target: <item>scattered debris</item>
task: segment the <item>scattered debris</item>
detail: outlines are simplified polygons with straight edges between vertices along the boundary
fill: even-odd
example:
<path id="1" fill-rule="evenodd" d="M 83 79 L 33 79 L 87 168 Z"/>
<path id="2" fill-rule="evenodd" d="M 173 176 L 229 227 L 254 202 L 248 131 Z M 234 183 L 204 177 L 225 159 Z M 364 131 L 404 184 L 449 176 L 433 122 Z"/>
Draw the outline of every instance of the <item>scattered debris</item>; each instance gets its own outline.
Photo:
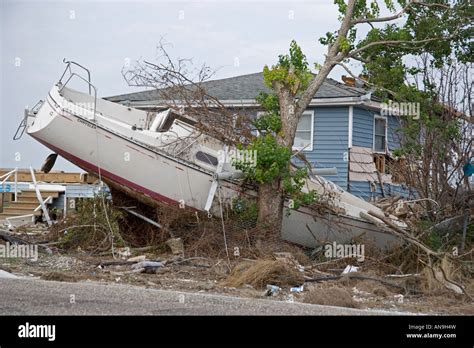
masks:
<path id="1" fill-rule="evenodd" d="M 144 261 L 146 260 L 146 256 L 144 255 L 139 255 L 141 256 L 132 257 L 127 260 L 129 262 L 139 262 Z"/>
<path id="2" fill-rule="evenodd" d="M 358 272 L 358 271 L 360 267 L 353 266 L 351 265 L 347 265 L 343 271 L 342 274 L 345 274 L 353 272 Z"/>
<path id="3" fill-rule="evenodd" d="M 160 262 L 152 261 L 142 261 L 132 265 L 131 268 L 134 270 L 147 273 L 155 273 L 158 268 L 164 267 L 164 263 Z"/>
<path id="4" fill-rule="evenodd" d="M 181 238 L 172 238 L 168 240 L 167 239 L 166 244 L 171 250 L 174 255 L 180 255 L 184 253 L 184 246 L 183 242 Z"/>
<path id="5" fill-rule="evenodd" d="M 293 293 L 299 293 L 303 292 L 304 288 L 304 284 L 298 287 L 294 287 L 290 288 L 290 292 Z"/>
<path id="6" fill-rule="evenodd" d="M 306 303 L 324 305 L 353 308 L 359 308 L 359 304 L 355 302 L 351 295 L 349 291 L 343 288 L 332 286 L 334 287 L 324 288 L 311 286 L 309 290 L 305 296 L 303 301 Z"/>
<path id="7" fill-rule="evenodd" d="M 273 254 L 276 260 L 287 263 L 289 265 L 295 268 L 301 272 L 304 272 L 305 268 L 299 262 L 292 253 L 288 252 L 275 252 Z"/>
<path id="8" fill-rule="evenodd" d="M 124 259 L 129 257 L 131 256 L 131 252 L 129 248 L 127 247 L 125 248 L 119 248 L 115 250 L 118 255 L 119 256 Z"/>
<path id="9" fill-rule="evenodd" d="M 55 281 L 74 282 L 78 281 L 77 277 L 73 275 L 66 273 L 55 271 L 51 271 L 41 276 L 41 279 L 46 280 Z"/>
<path id="10" fill-rule="evenodd" d="M 271 285 L 269 283 L 266 287 L 266 288 L 265 296 L 273 296 L 277 295 L 281 288 L 275 285 Z"/>

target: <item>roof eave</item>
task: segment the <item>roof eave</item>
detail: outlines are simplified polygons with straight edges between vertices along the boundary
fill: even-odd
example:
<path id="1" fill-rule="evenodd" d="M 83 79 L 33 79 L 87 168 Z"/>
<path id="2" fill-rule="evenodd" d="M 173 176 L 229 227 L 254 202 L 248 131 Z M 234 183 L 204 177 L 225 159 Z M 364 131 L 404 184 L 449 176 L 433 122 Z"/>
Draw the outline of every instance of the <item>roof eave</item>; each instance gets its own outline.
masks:
<path id="1" fill-rule="evenodd" d="M 361 96 L 359 97 L 351 97 L 329 98 L 315 98 L 310 102 L 309 106 L 339 106 L 360 105 L 364 105 L 370 108 L 377 109 L 381 108 L 380 102 L 369 99 L 367 96 Z M 180 106 L 180 104 L 173 101 L 166 102 L 160 101 L 122 101 L 121 103 L 131 107 L 147 109 L 166 108 L 172 105 Z M 245 99 L 239 100 L 221 100 L 222 105 L 229 107 L 258 107 L 260 104 L 253 99 Z"/>

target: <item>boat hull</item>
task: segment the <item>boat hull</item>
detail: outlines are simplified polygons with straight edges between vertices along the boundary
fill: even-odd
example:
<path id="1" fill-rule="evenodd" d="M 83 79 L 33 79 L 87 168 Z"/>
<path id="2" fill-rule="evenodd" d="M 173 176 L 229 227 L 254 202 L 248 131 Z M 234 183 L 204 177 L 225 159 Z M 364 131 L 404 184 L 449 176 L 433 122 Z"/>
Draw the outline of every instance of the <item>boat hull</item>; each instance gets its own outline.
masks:
<path id="1" fill-rule="evenodd" d="M 299 210 L 293 211 L 289 215 L 284 217 L 282 224 L 282 238 L 300 245 L 312 248 L 334 242 L 341 244 L 362 243 L 365 241 L 381 249 L 387 248 L 400 242 L 394 235 L 366 221 L 345 215 L 339 215 L 328 213 L 321 215 L 315 216 L 314 212 L 310 212 L 304 208 Z"/>
<path id="2" fill-rule="evenodd" d="M 27 129 L 28 134 L 61 156 L 85 170 L 117 183 L 128 187 L 152 199 L 182 207 L 193 207 L 199 209 L 204 207 L 212 181 L 212 173 L 197 169 L 151 150 L 120 135 L 87 119 L 60 109 L 61 97 L 52 90 L 44 104 L 39 111 L 33 123 Z"/>

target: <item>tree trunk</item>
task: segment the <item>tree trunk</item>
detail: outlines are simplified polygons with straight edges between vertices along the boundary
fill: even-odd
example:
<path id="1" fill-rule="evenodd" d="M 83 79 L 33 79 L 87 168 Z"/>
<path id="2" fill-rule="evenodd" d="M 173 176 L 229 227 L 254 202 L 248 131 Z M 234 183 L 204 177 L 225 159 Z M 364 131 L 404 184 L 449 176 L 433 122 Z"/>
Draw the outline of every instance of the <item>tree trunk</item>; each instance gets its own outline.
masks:
<path id="1" fill-rule="evenodd" d="M 259 210 L 258 221 L 263 226 L 269 228 L 273 231 L 280 233 L 281 229 L 282 220 L 283 212 L 283 196 L 280 189 L 280 181 L 273 181 L 275 182 L 262 184 L 259 186 L 258 205 Z"/>

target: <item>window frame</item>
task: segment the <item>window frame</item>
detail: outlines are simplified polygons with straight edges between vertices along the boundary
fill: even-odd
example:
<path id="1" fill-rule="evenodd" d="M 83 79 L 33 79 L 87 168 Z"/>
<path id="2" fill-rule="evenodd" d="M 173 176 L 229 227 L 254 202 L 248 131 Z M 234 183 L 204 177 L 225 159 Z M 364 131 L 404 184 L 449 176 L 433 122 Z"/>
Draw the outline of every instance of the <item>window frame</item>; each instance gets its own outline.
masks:
<path id="1" fill-rule="evenodd" d="M 211 167 L 215 169 L 219 163 L 219 158 L 216 156 L 215 156 L 208 151 L 205 151 L 205 150 L 201 148 L 194 152 L 194 159 L 199 162 L 198 166 L 199 165 Z M 198 158 L 198 154 L 201 153 L 208 157 L 209 158 L 211 157 L 216 159 L 217 163 L 215 165 L 206 161 L 204 161 Z"/>
<path id="2" fill-rule="evenodd" d="M 387 153 L 388 139 L 388 131 L 387 133 L 388 127 L 388 121 L 387 117 L 382 116 L 378 115 L 374 115 L 373 126 L 373 148 L 372 148 L 374 153 L 382 154 L 386 154 Z M 375 148 L 375 140 L 376 134 L 375 130 L 376 130 L 375 124 L 377 119 L 383 120 L 385 123 L 385 130 L 384 135 L 385 139 L 384 144 L 385 146 L 383 151 L 377 150 Z M 378 134 L 377 134 L 377 136 L 382 136 Z"/>
<path id="3" fill-rule="evenodd" d="M 311 116 L 311 120 L 310 127 L 311 127 L 310 132 L 310 145 L 305 147 L 298 147 L 293 145 L 292 150 L 313 151 L 314 143 L 314 110 L 307 110 L 303 112 L 302 116 L 309 115 Z M 296 137 L 296 132 L 299 130 L 296 130 L 295 135 L 295 139 Z M 309 130 L 304 130 L 302 131 L 306 132 Z"/>

